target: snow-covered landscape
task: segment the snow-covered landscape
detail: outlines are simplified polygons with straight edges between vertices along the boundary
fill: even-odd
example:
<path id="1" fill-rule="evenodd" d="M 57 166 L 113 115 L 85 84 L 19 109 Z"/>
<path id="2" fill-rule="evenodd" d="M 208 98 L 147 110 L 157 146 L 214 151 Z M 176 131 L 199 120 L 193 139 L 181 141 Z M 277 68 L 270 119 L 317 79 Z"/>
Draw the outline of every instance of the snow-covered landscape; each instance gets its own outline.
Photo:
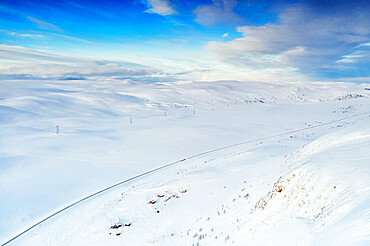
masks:
<path id="1" fill-rule="evenodd" d="M 109 186 L 167 164 L 178 161 L 174 164 L 117 186 L 82 202 L 56 215 L 12 241 L 8 245 L 370 245 L 370 156 L 370 88 L 368 84 L 317 82 L 312 83 L 282 82 L 220 81 L 199 82 L 187 81 L 154 83 L 112 79 L 66 80 L 2 80 L 0 86 L 0 243 L 4 243 L 48 216 L 80 199 Z"/>
<path id="2" fill-rule="evenodd" d="M 246 246 L 370 246 L 370 4 L 369 0 L 122 0 L 0 0 L 0 246 L 114 246 L 118 245 L 199 246 L 229 245 Z"/>

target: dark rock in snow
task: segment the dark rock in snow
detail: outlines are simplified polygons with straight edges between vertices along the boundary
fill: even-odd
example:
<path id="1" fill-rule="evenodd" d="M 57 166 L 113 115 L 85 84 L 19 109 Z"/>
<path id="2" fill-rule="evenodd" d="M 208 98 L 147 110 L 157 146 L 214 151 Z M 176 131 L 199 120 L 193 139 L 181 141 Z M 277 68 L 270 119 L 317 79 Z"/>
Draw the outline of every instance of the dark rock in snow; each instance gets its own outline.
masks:
<path id="1" fill-rule="evenodd" d="M 113 225 L 109 228 L 113 229 L 117 229 L 121 227 L 123 225 L 119 224 L 114 224 L 116 225 Z"/>

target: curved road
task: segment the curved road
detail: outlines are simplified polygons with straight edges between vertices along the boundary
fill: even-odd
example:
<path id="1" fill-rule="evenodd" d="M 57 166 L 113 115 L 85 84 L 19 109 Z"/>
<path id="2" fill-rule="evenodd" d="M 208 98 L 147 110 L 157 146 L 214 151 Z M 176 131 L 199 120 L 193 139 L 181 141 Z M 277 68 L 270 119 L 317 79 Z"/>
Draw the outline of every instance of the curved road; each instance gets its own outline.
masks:
<path id="1" fill-rule="evenodd" d="M 307 127 L 285 132 L 273 135 L 251 140 L 230 145 L 211 150 L 203 152 L 172 162 L 151 170 L 122 181 L 110 186 L 98 191 L 79 200 L 59 210 L 38 222 L 1 245 L 1 246 L 5 246 L 39 225 L 55 216 L 60 213 L 86 200 L 118 186 L 131 181 L 147 175 L 168 167 L 185 161 L 191 159 L 204 155 L 226 149 L 242 145 L 260 141 L 286 135 L 303 131 L 324 126 L 344 121 L 350 119 L 359 117 L 365 115 L 369 114 L 370 117 L 370 111 L 364 113 L 336 120 Z"/>

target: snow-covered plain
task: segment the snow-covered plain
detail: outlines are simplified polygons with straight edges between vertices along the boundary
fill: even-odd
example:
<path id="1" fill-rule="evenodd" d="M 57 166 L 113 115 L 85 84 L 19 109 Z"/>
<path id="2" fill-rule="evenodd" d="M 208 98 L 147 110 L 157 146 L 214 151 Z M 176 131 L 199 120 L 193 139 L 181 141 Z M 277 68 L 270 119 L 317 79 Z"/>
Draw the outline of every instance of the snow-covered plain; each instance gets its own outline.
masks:
<path id="1" fill-rule="evenodd" d="M 370 85 L 343 83 L 272 83 L 227 81 L 199 82 L 148 83 L 109 79 L 104 80 L 29 80 L 2 81 L 0 85 L 0 243 L 6 241 L 52 213 L 95 191 L 159 166 L 202 152 L 237 143 L 275 135 L 300 129 L 304 130 L 256 141 L 192 158 L 115 188 L 61 213 L 12 242 L 15 245 L 300 245 L 370 245 L 370 116 Z M 339 119 L 345 120 L 326 124 Z"/>

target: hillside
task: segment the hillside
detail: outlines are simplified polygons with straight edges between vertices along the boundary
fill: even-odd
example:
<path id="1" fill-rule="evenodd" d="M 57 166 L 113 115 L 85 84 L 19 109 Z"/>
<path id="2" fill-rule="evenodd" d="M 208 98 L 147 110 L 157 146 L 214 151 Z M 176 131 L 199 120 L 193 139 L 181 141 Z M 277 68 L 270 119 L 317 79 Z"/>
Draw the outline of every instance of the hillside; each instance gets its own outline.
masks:
<path id="1" fill-rule="evenodd" d="M 369 91 L 366 85 L 346 83 L 272 83 L 227 81 L 202 82 L 142 83 L 126 80 L 94 80 L 68 81 L 30 80 L 26 81 L 5 81 L 0 86 L 0 157 L 1 161 L 0 184 L 0 242 L 4 242 L 56 211 L 87 195 L 128 178 L 177 160 L 183 160 L 176 164 L 131 181 L 83 202 L 61 213 L 12 242 L 17 245 L 233 245 L 320 245 L 369 245 L 369 189 L 370 171 L 368 151 L 370 144 Z M 189 158 L 190 156 L 243 142 L 243 144 Z"/>

